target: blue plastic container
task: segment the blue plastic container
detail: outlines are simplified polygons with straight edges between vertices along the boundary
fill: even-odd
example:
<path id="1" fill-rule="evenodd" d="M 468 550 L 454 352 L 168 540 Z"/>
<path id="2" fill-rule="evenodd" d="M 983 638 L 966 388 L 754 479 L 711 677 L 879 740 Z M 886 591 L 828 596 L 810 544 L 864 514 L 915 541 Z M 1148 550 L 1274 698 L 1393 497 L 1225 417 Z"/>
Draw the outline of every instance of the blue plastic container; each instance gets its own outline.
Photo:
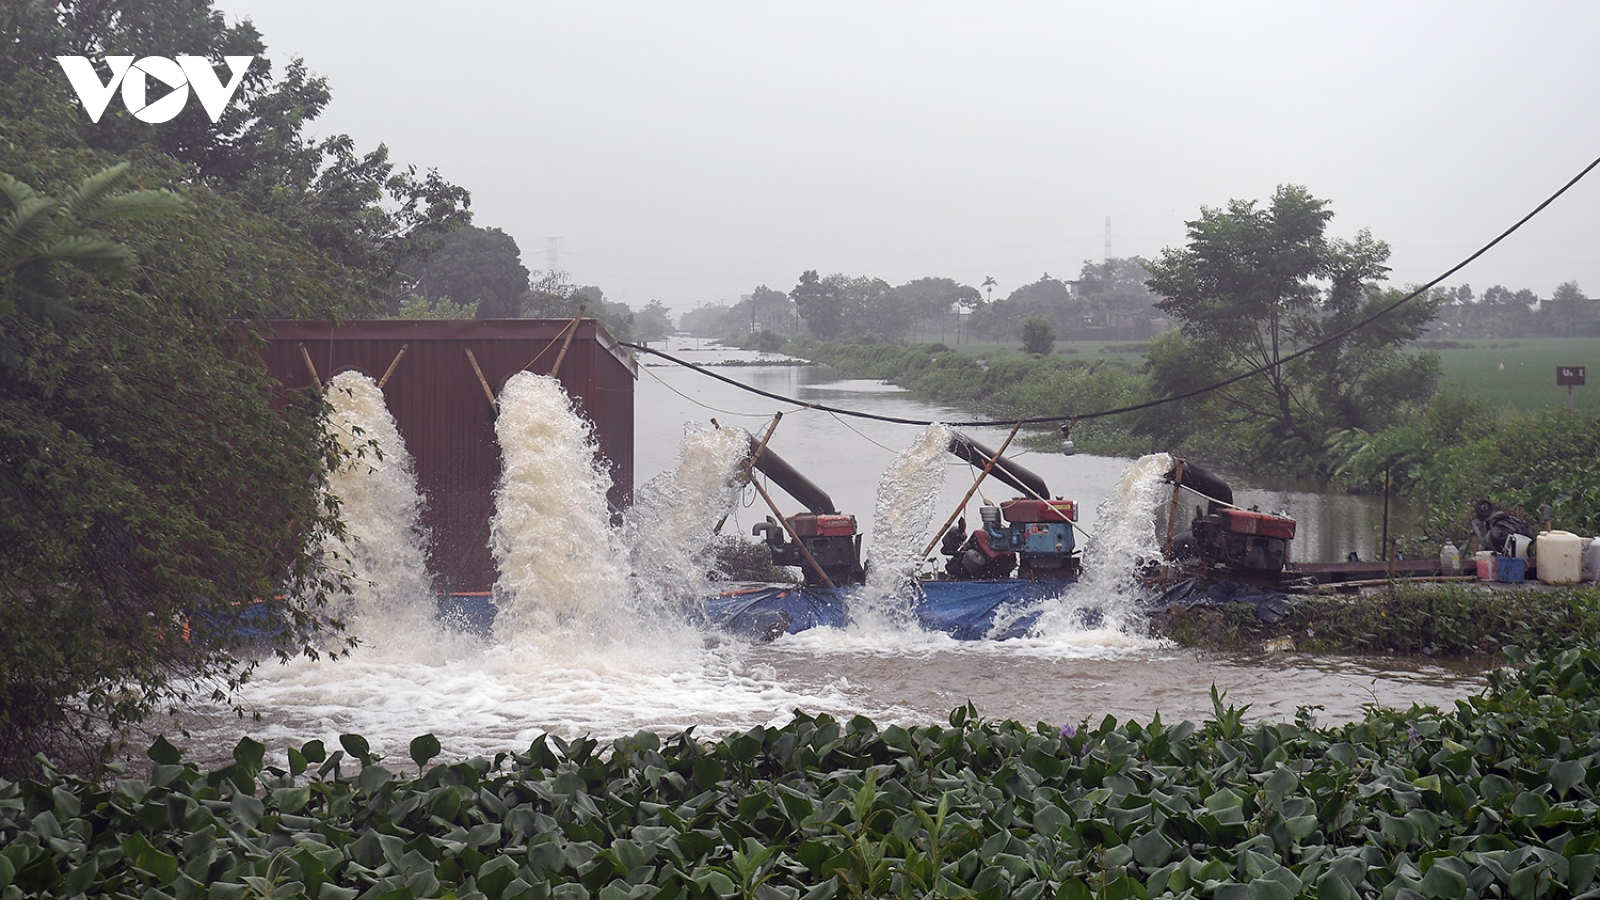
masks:
<path id="1" fill-rule="evenodd" d="M 1500 556 L 1495 558 L 1497 569 L 1496 580 L 1500 582 L 1513 583 L 1520 583 L 1525 580 L 1527 559 L 1520 557 L 1514 557 Z"/>

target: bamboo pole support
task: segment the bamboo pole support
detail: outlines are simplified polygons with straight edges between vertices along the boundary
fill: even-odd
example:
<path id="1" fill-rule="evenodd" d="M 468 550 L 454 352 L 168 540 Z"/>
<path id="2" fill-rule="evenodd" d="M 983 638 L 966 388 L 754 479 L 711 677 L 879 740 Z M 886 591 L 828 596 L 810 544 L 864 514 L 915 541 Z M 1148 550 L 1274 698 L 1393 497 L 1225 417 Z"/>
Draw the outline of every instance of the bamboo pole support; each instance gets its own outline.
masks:
<path id="1" fill-rule="evenodd" d="M 319 394 L 323 392 L 323 385 L 319 375 L 305 344 L 301 342 L 298 347 L 304 363 L 311 377 L 313 386 Z"/>
<path id="2" fill-rule="evenodd" d="M 802 555 L 828 588 L 837 587 L 797 534 L 770 495 L 751 475 L 756 460 L 764 449 L 782 418 L 783 413 L 779 411 L 774 415 L 773 419 L 765 433 L 743 468 L 743 477 L 758 493 L 768 505 L 777 520 L 800 551 Z M 715 527 L 715 532 L 719 533 L 727 518 L 725 514 Z M 713 419 L 713 425 L 720 428 L 719 424 Z"/>
<path id="3" fill-rule="evenodd" d="M 962 513 L 966 505 L 1009 446 L 1023 424 L 1020 419 L 1001 446 L 989 460 L 979 475 L 945 523 L 936 531 L 928 544 L 919 556 L 918 566 L 928 555 L 944 534 Z"/>
<path id="4" fill-rule="evenodd" d="M 587 306 L 580 305 L 577 313 L 569 327 L 561 348 L 549 374 L 550 378 L 557 378 L 558 374 L 576 331 L 576 325 L 582 321 Z"/>
<path id="5" fill-rule="evenodd" d="M 402 345 L 393 360 L 377 383 L 377 385 L 381 390 L 393 374 L 401 360 L 408 350 L 409 343 Z"/>
<path id="6" fill-rule="evenodd" d="M 778 411 L 756 448 L 742 465 L 737 480 L 742 484 L 752 482 L 752 472 L 757 460 L 769 441 L 784 413 Z M 715 525 L 713 534 L 718 536 L 724 526 L 729 514 L 725 513 Z M 710 420 L 713 426 L 720 429 L 720 425 L 714 417 Z"/>
<path id="7" fill-rule="evenodd" d="M 484 376 L 478 363 L 469 347 L 464 347 L 464 352 L 479 382 L 493 412 L 498 413 L 498 405 L 492 390 Z"/>

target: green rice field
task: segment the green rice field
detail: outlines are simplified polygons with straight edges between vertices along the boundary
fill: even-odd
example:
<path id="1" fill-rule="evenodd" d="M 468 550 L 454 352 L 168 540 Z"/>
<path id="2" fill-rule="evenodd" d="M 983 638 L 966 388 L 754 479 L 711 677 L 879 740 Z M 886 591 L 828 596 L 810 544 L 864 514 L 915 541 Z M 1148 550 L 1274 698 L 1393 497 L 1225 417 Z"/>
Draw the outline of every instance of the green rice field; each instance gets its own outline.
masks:
<path id="1" fill-rule="evenodd" d="M 1462 341 L 1463 347 L 1437 350 L 1442 364 L 1441 388 L 1459 387 L 1470 394 L 1484 397 L 1508 410 L 1527 411 L 1551 407 L 1564 407 L 1568 401 L 1568 387 L 1555 385 L 1557 366 L 1582 366 L 1587 368 L 1587 384 L 1572 388 L 1573 408 L 1600 412 L 1600 339 L 1585 339 L 1541 339 Z"/>
<path id="2" fill-rule="evenodd" d="M 1588 384 L 1572 388 L 1573 408 L 1600 412 L 1600 339 L 1531 339 L 1471 341 L 1451 340 L 1447 349 L 1428 348 L 1439 354 L 1442 366 L 1441 389 L 1455 388 L 1485 398 L 1509 411 L 1522 412 L 1567 405 L 1568 388 L 1556 386 L 1557 366 L 1582 366 L 1588 369 Z M 1133 351 L 1138 343 L 1120 342 L 1057 342 L 1054 352 L 1088 359 L 1119 357 L 1142 363 L 1143 355 Z M 973 344 L 979 348 L 1009 349 L 1020 353 L 1019 347 L 996 344 Z"/>

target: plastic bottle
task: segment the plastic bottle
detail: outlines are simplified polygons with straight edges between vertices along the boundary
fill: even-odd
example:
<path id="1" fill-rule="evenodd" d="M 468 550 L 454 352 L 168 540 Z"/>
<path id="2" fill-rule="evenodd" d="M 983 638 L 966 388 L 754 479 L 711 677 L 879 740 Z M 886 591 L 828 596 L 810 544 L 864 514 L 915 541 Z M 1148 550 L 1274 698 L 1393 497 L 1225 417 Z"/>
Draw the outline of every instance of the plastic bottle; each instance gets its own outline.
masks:
<path id="1" fill-rule="evenodd" d="M 1450 575 L 1458 574 L 1460 567 L 1460 555 L 1459 550 L 1453 542 L 1447 541 L 1440 551 L 1440 561 L 1443 574 Z"/>

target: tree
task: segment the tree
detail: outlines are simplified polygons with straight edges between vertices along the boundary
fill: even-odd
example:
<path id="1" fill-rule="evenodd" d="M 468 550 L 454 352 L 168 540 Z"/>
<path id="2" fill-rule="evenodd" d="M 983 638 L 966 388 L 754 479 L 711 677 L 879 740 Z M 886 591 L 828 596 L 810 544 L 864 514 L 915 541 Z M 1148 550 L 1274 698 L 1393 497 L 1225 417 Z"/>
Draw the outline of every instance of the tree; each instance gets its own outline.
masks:
<path id="1" fill-rule="evenodd" d="M 1600 334 L 1600 301 L 1586 297 L 1577 283 L 1573 281 L 1567 281 L 1557 286 L 1550 298 L 1540 306 L 1540 318 L 1544 319 L 1547 333 L 1562 336 L 1592 336 Z"/>
<path id="2" fill-rule="evenodd" d="M 124 162 L 104 169 L 80 181 L 61 202 L 43 196 L 11 176 L 0 171 L 0 323 L 17 312 L 39 323 L 61 323 L 72 313 L 72 304 L 59 273 L 62 266 L 108 276 L 132 275 L 136 256 L 130 248 L 100 236 L 91 226 L 96 222 L 136 219 L 177 211 L 182 205 L 177 195 L 167 190 L 121 191 L 130 176 L 129 165 Z M 0 372 L 20 361 L 20 345 L 0 326 Z"/>
<path id="3" fill-rule="evenodd" d="M 1282 186 L 1264 209 L 1252 201 L 1232 201 L 1226 210 L 1203 209 L 1201 217 L 1188 223 L 1189 243 L 1182 249 L 1167 249 L 1151 267 L 1150 288 L 1165 296 L 1158 306 L 1178 321 L 1182 332 L 1151 359 L 1151 381 L 1159 397 L 1195 388 L 1195 363 L 1223 378 L 1259 367 L 1262 373 L 1216 392 L 1203 401 L 1209 422 L 1244 427 L 1248 444 L 1262 458 L 1283 462 L 1317 460 L 1332 433 L 1342 429 L 1379 427 L 1393 420 L 1407 402 L 1429 397 L 1437 377 L 1437 360 L 1430 356 L 1408 357 L 1398 349 L 1422 335 L 1433 315 L 1438 299 L 1420 298 L 1288 365 L 1283 357 L 1336 334 L 1397 297 L 1378 286 L 1387 271 L 1388 246 L 1362 231 L 1350 242 L 1325 237 L 1329 205 L 1298 186 Z"/>
<path id="4" fill-rule="evenodd" d="M 951 312 L 958 308 L 965 310 L 981 305 L 984 299 L 977 289 L 949 278 L 933 277 L 923 277 L 903 284 L 894 289 L 896 296 L 903 302 L 913 321 L 919 328 L 938 329 L 942 338 L 947 320 Z"/>
<path id="5" fill-rule="evenodd" d="M 41 290 L 37 279 L 15 266 L 0 278 L 0 325 L 17 358 L 0 379 L 0 776 L 15 777 L 33 766 L 32 755 L 44 749 L 76 769 L 98 760 L 119 727 L 187 698 L 190 684 L 211 685 L 220 695 L 241 681 L 262 655 L 328 652 L 321 638 L 338 625 L 325 615 L 327 601 L 346 587 L 324 569 L 308 534 L 342 532 L 336 510 L 320 488 L 339 451 L 321 427 L 322 400 L 305 394 L 283 401 L 260 359 L 254 322 L 280 309 L 312 317 L 340 303 L 340 274 L 292 232 L 199 185 L 182 189 L 184 204 L 155 219 L 102 215 L 180 181 L 181 169 L 158 156 L 107 181 L 106 155 L 87 151 L 38 152 L 0 142 L 0 173 L 29 159 L 40 197 L 54 196 L 57 210 L 88 216 L 99 206 L 100 233 L 78 236 L 136 252 L 139 266 L 116 281 L 72 266 L 53 265 L 49 274 L 72 301 L 68 316 L 30 315 L 24 293 Z M 52 238 L 38 235 L 4 257 L 36 259 Z M 245 654 L 239 619 L 247 614 L 261 637 Z"/>
<path id="6" fill-rule="evenodd" d="M 798 313 L 813 336 L 823 340 L 835 340 L 845 332 L 845 299 L 835 281 L 823 281 L 815 269 L 803 272 L 796 286 L 790 293 Z"/>
<path id="7" fill-rule="evenodd" d="M 1120 330 L 1122 336 L 1129 338 L 1147 336 L 1150 320 L 1162 315 L 1155 305 L 1159 299 L 1146 284 L 1149 277 L 1148 262 L 1140 257 L 1111 258 L 1101 263 L 1084 262 L 1077 286 L 1086 307 L 1084 314 L 1097 326 Z"/>
<path id="8" fill-rule="evenodd" d="M 1034 316 L 1023 320 L 1021 328 L 1021 338 L 1024 351 L 1033 354 L 1051 354 L 1055 340 L 1055 331 L 1049 320 L 1041 317 Z"/>
<path id="9" fill-rule="evenodd" d="M 1074 297 L 1067 284 L 1044 273 L 1038 281 L 1019 287 L 1004 299 L 986 304 L 972 316 L 973 332 L 995 339 L 1020 339 L 1022 323 L 1025 319 L 1035 316 L 1048 319 L 1059 336 L 1083 329 L 1086 304 L 1081 299 Z"/>
<path id="10" fill-rule="evenodd" d="M 478 308 L 478 303 L 457 304 L 447 296 L 441 296 L 431 300 L 413 292 L 399 306 L 394 317 L 400 319 L 462 320 L 475 318 Z"/>
<path id="11" fill-rule="evenodd" d="M 911 325 L 908 304 L 892 290 L 889 284 L 881 279 L 865 276 L 853 277 L 835 273 L 826 279 L 842 299 L 845 332 L 855 341 L 870 343 L 894 341 L 904 337 Z"/>
<path id="12" fill-rule="evenodd" d="M 515 239 L 500 229 L 467 225 L 449 233 L 428 237 L 418 254 L 401 261 L 399 273 L 412 279 L 413 290 L 427 301 L 446 296 L 459 305 L 475 305 L 477 319 L 518 318 L 526 313 L 530 274 L 520 260 L 520 251 Z"/>
<path id="13" fill-rule="evenodd" d="M 793 318 L 788 296 L 782 292 L 763 284 L 756 287 L 749 296 L 752 331 L 756 332 L 778 328 L 785 330 L 793 330 Z"/>
<path id="14" fill-rule="evenodd" d="M 670 310 L 659 300 L 652 300 L 634 317 L 634 331 L 638 341 L 645 342 L 661 340 L 673 333 L 674 327 Z"/>

